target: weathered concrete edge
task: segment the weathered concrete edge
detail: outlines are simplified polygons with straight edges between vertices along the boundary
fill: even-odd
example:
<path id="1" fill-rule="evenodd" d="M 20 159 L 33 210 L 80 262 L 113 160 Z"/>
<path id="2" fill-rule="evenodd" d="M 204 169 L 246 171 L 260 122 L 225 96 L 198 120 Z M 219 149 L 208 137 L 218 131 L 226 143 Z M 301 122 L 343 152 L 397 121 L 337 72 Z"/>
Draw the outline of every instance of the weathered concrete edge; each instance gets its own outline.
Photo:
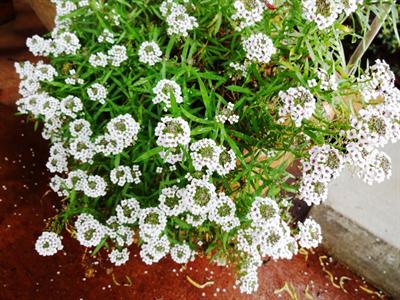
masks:
<path id="1" fill-rule="evenodd" d="M 368 281 L 389 294 L 396 299 L 400 299 L 400 250 L 380 239 L 350 219 L 348 219 L 328 205 L 322 204 L 311 209 L 310 214 L 322 227 L 323 240 L 323 244 L 329 254 L 335 257 L 361 276 L 365 277 Z"/>

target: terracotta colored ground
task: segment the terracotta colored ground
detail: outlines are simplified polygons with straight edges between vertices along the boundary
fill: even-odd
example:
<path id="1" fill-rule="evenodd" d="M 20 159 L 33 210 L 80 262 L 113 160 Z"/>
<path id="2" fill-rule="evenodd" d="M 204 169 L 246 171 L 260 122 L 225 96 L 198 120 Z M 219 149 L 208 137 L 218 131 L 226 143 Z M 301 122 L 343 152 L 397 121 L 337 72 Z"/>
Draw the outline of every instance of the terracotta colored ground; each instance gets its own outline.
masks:
<path id="1" fill-rule="evenodd" d="M 46 225 L 48 219 L 55 215 L 61 199 L 52 193 L 47 193 L 49 175 L 45 170 L 45 164 L 48 153 L 47 143 L 42 139 L 39 132 L 34 132 L 32 124 L 27 124 L 24 118 L 13 116 L 16 110 L 13 104 L 17 98 L 17 79 L 12 66 L 13 62 L 32 58 L 24 47 L 24 38 L 34 33 L 41 33 L 45 31 L 39 22 L 22 1 L 17 1 L 18 17 L 14 22 L 0 27 L 0 104 L 0 186 L 0 300 L 17 299 L 23 300 L 27 299 L 144 299 L 176 300 L 185 299 L 310 299 L 388 299 L 351 272 L 331 258 L 326 257 L 322 249 L 318 249 L 315 254 L 300 254 L 290 261 L 268 262 L 260 269 L 260 290 L 253 296 L 242 296 L 234 286 L 234 279 L 229 269 L 209 265 L 206 259 L 200 258 L 183 268 L 167 259 L 153 266 L 144 265 L 137 256 L 138 250 L 131 246 L 131 259 L 127 265 L 122 267 L 113 267 L 100 256 L 94 259 L 84 253 L 82 248 L 65 231 L 64 238 L 65 251 L 49 258 L 40 257 L 34 250 L 34 241 Z M 199 284 L 210 283 L 207 287 L 201 289 L 190 283 L 186 275 Z"/>

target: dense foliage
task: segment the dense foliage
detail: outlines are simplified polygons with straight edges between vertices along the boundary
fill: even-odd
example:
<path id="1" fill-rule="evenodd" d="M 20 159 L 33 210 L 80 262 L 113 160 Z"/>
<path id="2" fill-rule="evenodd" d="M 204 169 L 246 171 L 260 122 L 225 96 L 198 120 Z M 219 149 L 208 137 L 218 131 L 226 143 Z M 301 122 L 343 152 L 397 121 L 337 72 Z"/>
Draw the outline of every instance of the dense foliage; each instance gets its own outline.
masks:
<path id="1" fill-rule="evenodd" d="M 368 183 L 379 182 L 390 176 L 390 158 L 377 148 L 400 137 L 400 92 L 394 85 L 394 76 L 385 62 L 379 60 L 362 72 L 358 66 L 359 56 L 354 65 L 348 65 L 342 40 L 346 38 L 356 42 L 366 36 L 371 15 L 380 15 L 384 19 L 391 4 L 354 0 L 296 0 L 286 1 L 236 0 L 151 1 L 141 0 L 56 0 L 57 13 L 56 26 L 48 37 L 33 36 L 26 43 L 33 54 L 46 57 L 45 62 L 16 64 L 16 68 L 21 77 L 19 110 L 43 124 L 43 136 L 52 144 L 47 167 L 54 175 L 49 186 L 63 198 L 61 211 L 35 244 L 41 255 L 52 255 L 63 248 L 59 235 L 64 226 L 71 228 L 74 236 L 84 247 L 94 247 L 94 255 L 103 247 L 108 249 L 110 260 L 117 265 L 125 263 L 129 256 L 128 246 L 135 242 L 141 246 L 140 255 L 145 263 L 155 263 L 168 254 L 178 263 L 185 263 L 196 255 L 208 255 L 220 263 L 229 263 L 238 269 L 238 283 L 242 291 L 250 293 L 257 289 L 257 269 L 264 257 L 290 258 L 302 247 L 316 247 L 321 240 L 321 228 L 312 218 L 297 223 L 289 212 L 294 198 L 303 199 L 309 206 L 326 200 L 329 182 L 338 176 L 345 164 L 352 166 L 360 177 Z M 286 171 L 295 162 L 300 162 L 302 178 L 295 178 Z"/>

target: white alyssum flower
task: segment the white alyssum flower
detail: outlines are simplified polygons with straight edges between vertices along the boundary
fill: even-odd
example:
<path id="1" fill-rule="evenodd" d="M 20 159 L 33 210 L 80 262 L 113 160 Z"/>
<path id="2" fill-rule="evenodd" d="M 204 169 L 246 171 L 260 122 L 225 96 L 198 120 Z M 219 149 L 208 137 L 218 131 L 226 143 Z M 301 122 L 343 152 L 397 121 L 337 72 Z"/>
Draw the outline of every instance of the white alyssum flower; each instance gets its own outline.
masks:
<path id="1" fill-rule="evenodd" d="M 111 182 L 120 186 L 124 186 L 127 183 L 135 183 L 137 184 L 141 182 L 140 178 L 141 174 L 141 172 L 138 165 L 135 165 L 131 167 L 127 166 L 119 166 L 110 171 L 110 178 Z"/>
<path id="2" fill-rule="evenodd" d="M 203 215 L 214 209 L 217 202 L 217 196 L 215 186 L 211 183 L 201 180 L 197 179 L 193 179 L 186 187 L 183 195 L 183 199 L 185 204 L 187 208 L 192 214 L 197 215 Z"/>
<path id="3" fill-rule="evenodd" d="M 150 208 L 141 209 L 139 215 L 139 223 L 140 233 L 141 237 L 147 235 L 151 237 L 155 237 L 159 235 L 163 231 L 165 227 L 167 222 L 167 218 L 165 214 L 161 209 L 154 207 Z"/>
<path id="4" fill-rule="evenodd" d="M 103 85 L 99 83 L 94 83 L 87 89 L 87 93 L 90 100 L 94 101 L 98 101 L 99 103 L 103 104 L 106 102 L 106 98 L 108 93 L 107 88 Z"/>
<path id="5" fill-rule="evenodd" d="M 182 103 L 183 101 L 182 93 L 181 88 L 174 80 L 161 79 L 153 89 L 153 93 L 156 95 L 152 100 L 153 104 L 164 103 L 164 106 L 165 104 L 164 110 L 166 110 L 171 107 L 171 95 L 173 95 L 173 97 L 176 103 Z"/>
<path id="6" fill-rule="evenodd" d="M 272 40 L 266 35 L 262 32 L 253 34 L 249 37 L 243 40 L 242 44 L 244 49 L 246 53 L 246 58 L 253 62 L 260 63 L 264 63 L 266 64 L 270 62 L 271 56 L 276 53 L 276 49 L 273 44 Z"/>
<path id="7" fill-rule="evenodd" d="M 126 47 L 121 45 L 114 45 L 107 53 L 108 57 L 110 60 L 111 65 L 115 67 L 119 67 L 122 63 L 128 59 Z"/>
<path id="8" fill-rule="evenodd" d="M 107 185 L 107 184 L 103 178 L 98 175 L 89 175 L 84 182 L 83 190 L 86 196 L 93 198 L 101 197 L 106 195 Z"/>
<path id="9" fill-rule="evenodd" d="M 270 198 L 256 197 L 252 204 L 250 211 L 247 216 L 252 222 L 254 226 L 259 226 L 263 227 L 278 222 L 280 219 L 280 211 L 278 205 L 276 201 Z"/>
<path id="10" fill-rule="evenodd" d="M 46 64 L 41 61 L 39 61 L 34 68 L 34 72 L 33 74 L 34 78 L 38 80 L 39 81 L 53 81 L 54 77 L 56 77 L 58 74 L 55 68 L 49 64 Z"/>
<path id="11" fill-rule="evenodd" d="M 192 251 L 189 246 L 189 245 L 185 243 L 186 244 L 177 244 L 171 247 L 170 249 L 170 253 L 172 260 L 179 264 L 186 264 L 190 259 L 192 255 Z"/>
<path id="12" fill-rule="evenodd" d="M 116 249 L 113 249 L 109 254 L 109 258 L 112 263 L 117 266 L 120 266 L 126 263 L 129 259 L 129 252 L 127 248 L 124 248 L 120 250 Z"/>
<path id="13" fill-rule="evenodd" d="M 233 113 L 234 105 L 233 103 L 229 102 L 228 105 L 221 110 L 216 114 L 215 119 L 218 123 L 222 123 L 223 124 L 227 122 L 227 121 L 231 124 L 237 123 L 239 120 L 239 116 Z"/>
<path id="14" fill-rule="evenodd" d="M 50 155 L 46 164 L 46 166 L 50 172 L 55 173 L 60 173 L 67 172 L 68 170 L 68 163 L 67 156 L 62 154 L 59 154 L 55 155 Z"/>
<path id="15" fill-rule="evenodd" d="M 165 188 L 162 189 L 159 198 L 159 202 L 160 202 L 159 206 L 162 211 L 168 216 L 176 216 L 182 213 L 186 210 L 186 208 L 183 202 L 182 197 L 184 190 L 175 185 L 173 185 L 173 186 Z"/>
<path id="16" fill-rule="evenodd" d="M 155 129 L 155 134 L 157 138 L 156 144 L 167 148 L 175 148 L 179 145 L 185 146 L 189 144 L 190 140 L 190 129 L 189 125 L 183 118 L 179 117 L 174 118 L 168 116 L 160 118 L 162 119 L 157 125 Z"/>
<path id="17" fill-rule="evenodd" d="M 224 147 L 223 146 L 219 146 L 217 151 L 218 155 L 217 163 L 215 169 L 215 170 L 219 175 L 224 176 L 231 172 L 231 171 L 235 169 L 236 165 L 236 156 L 233 150 L 232 149 L 228 150 Z"/>
<path id="18" fill-rule="evenodd" d="M 316 105 L 316 101 L 314 97 L 309 90 L 301 86 L 296 88 L 289 88 L 288 90 L 279 92 L 279 97 L 282 102 L 282 105 L 279 109 L 279 115 L 280 119 L 278 121 L 282 124 L 288 115 L 294 122 L 296 127 L 300 127 L 303 119 L 310 119 L 314 113 Z"/>
<path id="19" fill-rule="evenodd" d="M 125 199 L 121 201 L 119 205 L 116 208 L 116 213 L 119 223 L 124 224 L 133 224 L 137 221 L 140 211 L 140 205 L 138 201 L 134 198 L 128 198 L 130 199 Z"/>
<path id="20" fill-rule="evenodd" d="M 367 68 L 365 72 L 358 80 L 360 88 L 360 91 L 363 97 L 364 101 L 368 102 L 373 99 L 377 98 L 384 95 L 384 93 L 394 87 L 395 75 L 390 69 L 390 67 L 384 60 L 376 59 L 375 64 Z"/>
<path id="21" fill-rule="evenodd" d="M 114 34 L 110 31 L 108 29 L 104 29 L 102 33 L 99 35 L 97 39 L 99 43 L 108 42 L 106 43 L 113 44 L 115 42 L 114 38 Z"/>
<path id="22" fill-rule="evenodd" d="M 112 216 L 106 221 L 107 227 L 107 234 L 118 247 L 130 246 L 133 242 L 134 233 L 133 229 L 127 226 L 123 225 L 121 225 L 117 216 Z"/>
<path id="23" fill-rule="evenodd" d="M 80 41 L 79 40 L 75 33 L 69 32 L 64 32 L 60 34 L 59 34 L 55 40 L 52 42 L 57 45 L 56 48 L 56 54 L 58 55 L 63 53 L 68 55 L 75 54 L 81 47 Z"/>
<path id="24" fill-rule="evenodd" d="M 52 176 L 49 183 L 49 186 L 53 192 L 54 191 L 59 197 L 64 197 L 69 195 L 67 194 L 69 194 L 67 190 L 65 190 L 63 186 L 65 182 L 65 179 L 57 175 Z"/>
<path id="25" fill-rule="evenodd" d="M 170 243 L 168 239 L 164 234 L 162 237 L 149 240 L 144 244 L 142 246 L 140 253 L 140 255 L 144 263 L 150 265 L 159 261 L 169 253 L 170 249 Z"/>
<path id="26" fill-rule="evenodd" d="M 191 150 L 190 154 L 192 161 L 193 167 L 198 171 L 202 170 L 203 167 L 205 167 L 212 171 L 216 169 L 218 165 L 219 154 L 220 150 L 216 144 L 214 140 L 206 138 L 195 142 L 195 143 L 191 144 L 190 149 Z"/>
<path id="27" fill-rule="evenodd" d="M 350 122 L 353 127 L 347 133 L 348 139 L 355 139 L 362 145 L 370 145 L 380 147 L 382 147 L 390 141 L 395 142 L 400 138 L 399 126 L 398 122 L 394 122 L 387 116 L 387 112 L 384 106 L 368 106 L 368 107 L 359 111 L 359 116 L 352 115 L 350 118 Z"/>
<path id="28" fill-rule="evenodd" d="M 255 25 L 258 22 L 262 20 L 265 6 L 264 2 L 260 0 L 236 0 L 233 5 L 234 5 L 235 11 L 234 15 L 232 15 L 232 19 L 239 22 L 239 30 Z"/>
<path id="29" fill-rule="evenodd" d="M 139 56 L 139 61 L 148 65 L 152 66 L 161 61 L 162 52 L 160 48 L 156 42 L 152 41 L 146 41 L 141 44 L 141 45 L 138 52 Z"/>
<path id="30" fill-rule="evenodd" d="M 108 56 L 102 52 L 98 52 L 90 55 L 89 59 L 89 63 L 94 67 L 103 67 L 107 66 L 108 62 Z"/>
<path id="31" fill-rule="evenodd" d="M 300 222 L 298 223 L 299 233 L 297 237 L 300 246 L 307 249 L 316 247 L 320 244 L 322 240 L 321 229 L 320 225 L 313 219 L 311 217 L 306 219 L 303 223 Z"/>
<path id="32" fill-rule="evenodd" d="M 209 212 L 209 220 L 213 221 L 222 226 L 223 231 L 229 231 L 240 224 L 239 220 L 235 215 L 236 211 L 236 207 L 233 201 L 227 196 L 223 193 L 219 193 L 218 196 L 217 202 L 214 209 Z"/>
<path id="33" fill-rule="evenodd" d="M 87 162 L 91 164 L 93 163 L 93 157 L 95 154 L 95 147 L 93 143 L 88 136 L 83 135 L 78 137 L 71 140 L 69 147 L 69 152 L 72 157 L 76 160 L 83 162 Z"/>
<path id="34" fill-rule="evenodd" d="M 83 104 L 80 98 L 77 97 L 72 95 L 69 95 L 61 100 L 60 107 L 61 112 L 65 115 L 72 118 L 76 118 L 78 113 L 82 111 L 83 109 Z"/>
<path id="35" fill-rule="evenodd" d="M 76 235 L 76 239 L 79 241 L 82 246 L 89 247 L 97 246 L 105 236 L 107 231 L 105 226 L 98 221 L 91 215 L 86 213 L 81 213 L 78 217 L 75 223 L 75 227 L 77 231 Z"/>
<path id="36" fill-rule="evenodd" d="M 123 114 L 125 115 L 120 115 L 110 120 L 106 127 L 108 133 L 113 139 L 122 141 L 123 148 L 125 148 L 132 145 L 137 139 L 138 134 L 140 129 L 140 126 L 130 114 Z"/>
<path id="37" fill-rule="evenodd" d="M 38 253 L 39 254 L 43 256 L 51 256 L 55 254 L 59 251 L 63 249 L 63 247 L 60 236 L 53 232 L 47 232 L 45 231 L 39 236 L 35 244 L 35 249 Z"/>
<path id="38" fill-rule="evenodd" d="M 92 135 L 92 131 L 90 127 L 90 123 L 87 120 L 83 119 L 76 119 L 69 123 L 69 130 L 73 138 L 74 137 L 89 137 Z"/>
<path id="39" fill-rule="evenodd" d="M 161 5 L 160 9 L 164 17 L 166 17 L 166 21 L 168 25 L 167 31 L 168 35 L 177 35 L 185 37 L 188 36 L 188 32 L 198 27 L 198 24 L 196 18 L 189 15 L 186 9 L 183 5 L 175 3 L 171 0 L 165 0 Z"/>
<path id="40" fill-rule="evenodd" d="M 336 20 L 341 12 L 343 8 L 343 6 L 341 2 L 337 0 L 302 0 L 303 15 L 308 21 L 312 22 L 312 21 L 316 23 L 317 27 L 321 30 L 325 29 L 333 25 Z"/>
<path id="41" fill-rule="evenodd" d="M 390 178 L 392 173 L 391 162 L 391 158 L 385 153 L 376 149 L 371 146 L 362 146 L 356 143 L 349 143 L 346 147 L 348 152 L 347 157 L 347 162 L 354 166 L 356 169 L 357 175 L 365 182 L 370 185 L 374 183 L 381 183 L 386 179 Z"/>
<path id="42" fill-rule="evenodd" d="M 321 146 L 316 146 L 312 147 L 309 151 L 310 156 L 309 163 L 302 164 L 304 173 L 308 174 L 318 181 L 327 183 L 333 179 L 337 178 L 344 166 L 344 158 L 338 150 L 327 144 Z"/>
<path id="43" fill-rule="evenodd" d="M 336 91 L 338 87 L 338 84 L 336 74 L 329 75 L 327 71 L 321 68 L 320 67 L 317 71 L 317 76 L 319 80 L 321 90 L 328 91 Z"/>
<path id="44" fill-rule="evenodd" d="M 304 174 L 302 180 L 301 184 L 299 188 L 299 198 L 304 201 L 305 201 L 308 206 L 310 206 L 313 204 L 318 205 L 323 202 L 327 200 L 328 194 L 328 183 L 319 181 L 308 174 Z"/>
<path id="45" fill-rule="evenodd" d="M 194 215 L 190 213 L 186 214 L 186 222 L 194 227 L 196 227 L 200 226 L 205 222 L 207 218 L 207 214 L 198 215 Z"/>
<path id="46" fill-rule="evenodd" d="M 182 149 L 178 148 L 168 148 L 164 151 L 162 151 L 159 153 L 160 157 L 165 161 L 163 162 L 173 165 L 179 162 L 183 161 L 184 155 Z"/>
<path id="47" fill-rule="evenodd" d="M 77 191 L 84 191 L 85 186 L 88 175 L 86 171 L 80 169 L 76 169 L 70 172 L 69 172 L 67 177 L 65 180 L 65 184 L 67 188 L 71 190 L 74 189 Z"/>

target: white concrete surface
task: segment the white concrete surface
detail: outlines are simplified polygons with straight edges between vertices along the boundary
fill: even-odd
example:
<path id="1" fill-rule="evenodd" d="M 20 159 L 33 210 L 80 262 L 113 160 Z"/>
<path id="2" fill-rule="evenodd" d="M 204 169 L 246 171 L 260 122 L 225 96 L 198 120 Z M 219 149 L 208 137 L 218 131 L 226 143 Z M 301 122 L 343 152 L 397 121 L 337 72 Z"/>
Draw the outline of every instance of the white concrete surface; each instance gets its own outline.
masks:
<path id="1" fill-rule="evenodd" d="M 383 150 L 392 158 L 392 175 L 391 179 L 379 184 L 375 184 L 371 186 L 365 183 L 348 169 L 344 170 L 340 176 L 330 184 L 328 200 L 326 204 L 338 212 L 393 246 L 400 250 L 400 143 L 387 145 Z"/>

